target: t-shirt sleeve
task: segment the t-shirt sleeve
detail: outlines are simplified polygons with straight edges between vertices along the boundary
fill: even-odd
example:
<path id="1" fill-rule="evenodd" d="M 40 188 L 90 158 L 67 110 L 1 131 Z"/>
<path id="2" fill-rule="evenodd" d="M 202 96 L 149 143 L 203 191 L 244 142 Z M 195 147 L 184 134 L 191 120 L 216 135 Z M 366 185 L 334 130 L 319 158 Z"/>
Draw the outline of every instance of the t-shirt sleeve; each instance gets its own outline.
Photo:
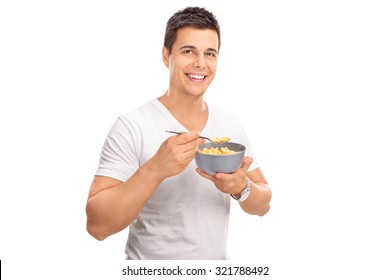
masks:
<path id="1" fill-rule="evenodd" d="M 123 117 L 119 117 L 111 128 L 107 136 L 102 149 L 98 166 L 95 175 L 105 176 L 113 178 L 124 182 L 134 174 L 139 167 L 139 162 L 137 154 L 137 127 L 128 120 L 124 119 Z"/>

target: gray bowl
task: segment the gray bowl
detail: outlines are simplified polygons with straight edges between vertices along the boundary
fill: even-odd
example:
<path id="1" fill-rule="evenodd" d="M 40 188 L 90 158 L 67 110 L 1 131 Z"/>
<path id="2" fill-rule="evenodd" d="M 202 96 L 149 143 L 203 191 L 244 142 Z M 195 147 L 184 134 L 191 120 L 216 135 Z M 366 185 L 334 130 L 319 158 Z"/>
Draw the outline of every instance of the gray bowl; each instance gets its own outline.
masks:
<path id="1" fill-rule="evenodd" d="M 214 175 L 217 173 L 232 173 L 241 167 L 245 153 L 246 147 L 242 144 L 230 142 L 224 143 L 206 143 L 199 146 L 198 149 L 209 148 L 214 147 L 221 148 L 226 147 L 231 150 L 235 151 L 238 153 L 222 155 L 205 154 L 197 152 L 195 156 L 195 162 L 198 167 L 205 172 L 210 175 Z"/>

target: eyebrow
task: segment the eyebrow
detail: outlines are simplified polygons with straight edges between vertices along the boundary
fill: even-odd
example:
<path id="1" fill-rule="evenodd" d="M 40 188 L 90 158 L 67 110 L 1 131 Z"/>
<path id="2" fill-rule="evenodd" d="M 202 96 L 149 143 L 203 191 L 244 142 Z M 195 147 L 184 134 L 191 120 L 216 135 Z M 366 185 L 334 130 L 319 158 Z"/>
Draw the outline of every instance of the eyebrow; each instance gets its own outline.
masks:
<path id="1" fill-rule="evenodd" d="M 191 45 L 185 45 L 181 47 L 180 46 L 179 50 L 186 49 L 197 49 L 195 46 Z M 212 48 L 207 48 L 207 52 L 208 51 L 214 52 L 218 54 L 218 51 L 216 49 Z"/>

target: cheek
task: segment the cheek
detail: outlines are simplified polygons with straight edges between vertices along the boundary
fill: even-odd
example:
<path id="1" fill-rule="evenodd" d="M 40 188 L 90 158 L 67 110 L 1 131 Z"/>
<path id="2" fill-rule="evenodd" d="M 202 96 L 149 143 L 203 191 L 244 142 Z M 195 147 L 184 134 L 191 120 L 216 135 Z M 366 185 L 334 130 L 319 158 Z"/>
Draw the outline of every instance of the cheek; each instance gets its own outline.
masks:
<path id="1" fill-rule="evenodd" d="M 173 73 L 177 71 L 180 67 L 180 60 L 179 62 L 176 58 L 175 60 L 171 58 L 172 59 L 169 59 L 168 63 L 168 67 L 170 71 L 170 73 Z"/>
<path id="2" fill-rule="evenodd" d="M 176 68 L 174 64 L 170 64 L 169 70 L 170 76 L 175 78 L 176 79 L 175 77 L 177 76 L 176 69 L 177 71 L 177 66 Z"/>
<path id="3" fill-rule="evenodd" d="M 175 64 L 173 60 L 174 59 L 169 59 L 167 62 L 167 67 L 169 71 L 170 74 L 173 74 L 176 67 L 175 68 Z"/>
<path id="4" fill-rule="evenodd" d="M 214 61 L 212 61 L 208 63 L 208 67 L 210 71 L 214 74 L 216 73 L 217 69 L 217 63 Z"/>

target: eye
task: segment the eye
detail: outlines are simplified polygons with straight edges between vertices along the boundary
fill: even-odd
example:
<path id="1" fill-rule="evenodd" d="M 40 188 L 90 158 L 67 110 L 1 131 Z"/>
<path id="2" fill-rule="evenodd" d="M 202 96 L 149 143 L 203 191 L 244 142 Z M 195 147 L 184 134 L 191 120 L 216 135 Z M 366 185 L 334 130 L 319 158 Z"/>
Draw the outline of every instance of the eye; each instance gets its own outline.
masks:
<path id="1" fill-rule="evenodd" d="M 190 49 L 187 49 L 183 51 L 185 54 L 193 54 L 194 52 L 194 51 Z"/>
<path id="2" fill-rule="evenodd" d="M 209 52 L 205 54 L 207 55 L 207 56 L 215 58 L 217 56 L 216 53 L 213 52 Z"/>

